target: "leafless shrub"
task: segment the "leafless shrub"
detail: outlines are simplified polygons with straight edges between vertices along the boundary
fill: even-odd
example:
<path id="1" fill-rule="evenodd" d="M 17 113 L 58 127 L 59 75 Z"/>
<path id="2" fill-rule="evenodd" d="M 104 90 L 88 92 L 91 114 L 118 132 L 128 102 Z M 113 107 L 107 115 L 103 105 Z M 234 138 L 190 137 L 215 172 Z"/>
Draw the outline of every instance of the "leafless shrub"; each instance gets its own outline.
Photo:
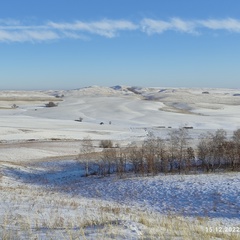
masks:
<path id="1" fill-rule="evenodd" d="M 10 107 L 13 109 L 15 109 L 19 107 L 15 104 L 14 104 Z"/>
<path id="2" fill-rule="evenodd" d="M 50 102 L 44 105 L 47 107 L 55 107 L 59 105 L 53 102 Z"/>
<path id="3" fill-rule="evenodd" d="M 112 148 L 113 146 L 113 142 L 110 140 L 101 140 L 99 144 L 99 147 L 102 148 Z"/>
<path id="4" fill-rule="evenodd" d="M 83 118 L 82 117 L 78 117 L 80 118 L 75 120 L 75 121 L 80 122 L 84 121 L 83 120 Z"/>

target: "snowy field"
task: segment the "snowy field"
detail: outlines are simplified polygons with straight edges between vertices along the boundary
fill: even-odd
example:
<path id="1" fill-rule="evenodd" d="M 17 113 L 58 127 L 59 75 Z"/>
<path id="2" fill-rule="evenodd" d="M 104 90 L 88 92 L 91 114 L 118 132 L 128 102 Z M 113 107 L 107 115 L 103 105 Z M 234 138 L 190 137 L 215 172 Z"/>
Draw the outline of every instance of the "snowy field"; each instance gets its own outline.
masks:
<path id="1" fill-rule="evenodd" d="M 229 136 L 240 127 L 240 89 L 198 89 L 148 88 L 117 86 L 111 88 L 94 86 L 75 90 L 63 91 L 0 91 L 0 233 L 1 239 L 111 239 L 115 238 L 122 239 L 153 239 L 189 239 L 190 230 L 196 232 L 196 239 L 200 239 L 198 234 L 205 239 L 238 239 L 240 232 L 240 173 L 201 174 L 197 175 L 161 175 L 153 177 L 142 177 L 126 176 L 120 179 L 114 174 L 109 177 L 101 178 L 97 176 L 84 177 L 83 165 L 76 160 L 84 137 L 91 137 L 97 150 L 100 140 L 108 139 L 123 146 L 129 143 L 143 141 L 150 131 L 156 135 L 166 139 L 169 132 L 183 126 L 192 128 L 189 132 L 194 146 L 200 134 L 208 131 L 212 132 L 218 129 L 225 129 Z M 52 101 L 58 105 L 55 107 L 48 107 L 44 105 Z M 213 228 L 213 232 L 208 233 Z"/>

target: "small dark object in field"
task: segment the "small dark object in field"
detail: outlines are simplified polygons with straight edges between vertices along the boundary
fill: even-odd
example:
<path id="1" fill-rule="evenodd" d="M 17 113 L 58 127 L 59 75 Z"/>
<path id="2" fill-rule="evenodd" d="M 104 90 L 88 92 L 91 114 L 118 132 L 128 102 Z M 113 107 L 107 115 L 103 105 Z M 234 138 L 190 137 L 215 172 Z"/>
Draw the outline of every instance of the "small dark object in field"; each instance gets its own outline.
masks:
<path id="1" fill-rule="evenodd" d="M 83 118 L 81 117 L 78 119 L 73 121 L 75 121 L 82 122 L 83 120 Z"/>
<path id="2" fill-rule="evenodd" d="M 50 102 L 44 105 L 47 107 L 54 107 L 59 106 L 53 102 Z"/>

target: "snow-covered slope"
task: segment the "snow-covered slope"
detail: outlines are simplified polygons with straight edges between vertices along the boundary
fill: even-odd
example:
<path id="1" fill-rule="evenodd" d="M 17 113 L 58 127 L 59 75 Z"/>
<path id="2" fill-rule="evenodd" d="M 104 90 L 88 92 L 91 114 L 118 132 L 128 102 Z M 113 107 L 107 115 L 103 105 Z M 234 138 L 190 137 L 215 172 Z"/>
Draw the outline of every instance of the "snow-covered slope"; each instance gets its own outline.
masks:
<path id="1" fill-rule="evenodd" d="M 110 139 L 118 141 L 125 141 L 129 142 L 144 139 L 149 131 L 154 131 L 157 136 L 166 137 L 168 132 L 175 128 L 183 126 L 190 126 L 194 128 L 189 132 L 195 139 L 201 132 L 212 131 L 221 128 L 225 129 L 230 133 L 240 127 L 240 97 L 235 95 L 240 91 L 233 89 L 197 89 L 175 88 L 147 88 L 123 86 L 106 87 L 93 86 L 74 90 L 62 91 L 6 91 L 0 92 L 0 141 L 4 142 L 21 141 L 33 141 L 58 139 L 59 140 L 82 140 L 86 135 L 94 139 Z M 44 107 L 50 101 L 57 103 L 58 107 Z M 9 106 L 16 104 L 19 108 L 13 109 Z M 83 118 L 82 122 L 76 121 L 80 118 Z"/>
<path id="2" fill-rule="evenodd" d="M 93 176 L 86 178 L 81 177 L 84 166 L 75 160 L 80 151 L 81 141 L 86 135 L 93 139 L 94 146 L 98 146 L 99 140 L 110 139 L 122 146 L 134 141 L 144 141 L 150 130 L 160 137 L 166 137 L 173 129 L 184 126 L 194 127 L 188 132 L 194 141 L 201 133 L 223 128 L 230 134 L 240 126 L 240 102 L 239 91 L 235 89 L 219 89 L 149 88 L 122 86 L 106 87 L 93 86 L 85 88 L 65 91 L 0 91 L 0 231 L 14 234 L 12 239 L 32 239 L 43 238 L 63 239 L 71 233 L 78 234 L 74 239 L 80 238 L 83 228 L 88 239 L 112 239 L 110 232 L 120 231 L 121 239 L 138 239 L 144 236 L 146 230 L 153 226 L 148 222 L 155 223 L 154 232 L 149 239 L 180 239 L 190 239 L 191 229 L 188 236 L 182 235 L 182 219 L 178 228 L 180 232 L 176 233 L 175 218 L 179 214 L 188 217 L 187 230 L 196 221 L 206 216 L 210 217 L 209 222 L 203 221 L 206 226 L 201 230 L 194 228 L 199 240 L 209 227 L 239 227 L 240 211 L 239 173 L 188 175 L 161 175 L 153 177 L 133 177 L 129 175 L 120 180 L 115 174 L 105 178 Z M 161 220 L 168 214 L 173 227 L 170 234 L 168 226 Z M 45 104 L 51 101 L 55 102 L 57 107 L 46 107 Z M 220 233 L 217 239 L 226 239 Z M 157 228 L 162 235 L 155 235 Z M 142 217 L 148 213 L 147 221 Z M 98 230 L 107 231 L 107 238 L 103 232 Z M 229 232 L 232 236 L 236 237 L 236 233 Z M 12 109 L 13 104 L 18 106 Z"/>

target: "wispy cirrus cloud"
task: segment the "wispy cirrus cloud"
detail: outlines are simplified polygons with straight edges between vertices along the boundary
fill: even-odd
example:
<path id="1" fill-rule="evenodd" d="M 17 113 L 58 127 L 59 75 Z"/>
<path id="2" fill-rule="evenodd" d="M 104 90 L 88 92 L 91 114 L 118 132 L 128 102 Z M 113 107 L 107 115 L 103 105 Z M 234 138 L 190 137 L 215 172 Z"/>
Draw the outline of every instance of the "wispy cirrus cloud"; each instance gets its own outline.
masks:
<path id="1" fill-rule="evenodd" d="M 226 18 L 228 19 L 219 19 L 221 20 L 211 19 L 198 21 L 199 24 L 203 27 L 213 30 L 226 30 L 232 32 L 240 32 L 240 20 L 235 19 L 231 18 Z"/>
<path id="2" fill-rule="evenodd" d="M 99 35 L 108 38 L 113 38 L 117 36 L 120 31 L 131 31 L 136 30 L 139 26 L 130 21 L 124 20 L 111 20 L 105 19 L 100 21 L 90 22 L 76 21 L 72 23 L 66 22 L 63 23 L 50 21 L 43 25 L 23 25 L 18 22 L 11 24 L 10 21 L 0 21 L 0 42 L 18 42 L 35 41 L 39 42 L 44 41 L 67 38 L 76 39 L 89 39 L 85 34 L 90 34 Z"/>
<path id="3" fill-rule="evenodd" d="M 16 30 L 12 31 L 6 30 L 0 30 L 0 41 L 3 42 L 30 42 L 28 41 L 35 42 L 47 41 L 57 39 L 60 37 L 55 32 L 46 30 L 35 30 L 31 29 L 33 30 Z"/>
<path id="4" fill-rule="evenodd" d="M 162 34 L 167 31 L 179 32 L 192 35 L 203 34 L 206 30 L 211 31 L 227 31 L 235 33 L 240 33 L 240 20 L 231 18 L 219 19 L 206 19 L 186 20 L 179 18 L 171 18 L 168 20 L 145 18 L 138 22 L 138 23 L 126 20 L 115 20 L 105 19 L 98 21 L 91 21 L 57 22 L 49 21 L 44 24 L 39 25 L 23 24 L 20 21 L 12 19 L 0 19 L 0 42 L 42 42 L 63 39 L 80 39 L 84 40 L 88 39 L 93 35 L 97 35 L 108 38 L 113 38 L 119 36 L 119 33 L 125 31 L 140 31 L 149 35 L 158 34 Z"/>
<path id="5" fill-rule="evenodd" d="M 158 33 L 159 34 L 160 34 L 166 31 L 173 30 L 171 31 L 176 31 L 188 33 L 196 33 L 196 25 L 194 21 L 185 21 L 179 18 L 173 18 L 169 21 L 158 20 L 148 19 L 150 18 L 145 18 L 140 23 L 142 31 L 145 32 L 150 35 Z"/>
<path id="6" fill-rule="evenodd" d="M 231 18 L 221 19 L 217 19 L 195 20 L 185 20 L 178 18 L 172 18 L 168 21 L 158 20 L 156 20 L 145 18 L 140 23 L 142 31 L 145 32 L 150 35 L 155 34 L 160 34 L 166 31 L 174 31 L 192 34 L 200 34 L 203 29 L 210 30 L 223 30 L 231 32 L 240 32 L 240 20 Z"/>
<path id="7" fill-rule="evenodd" d="M 136 30 L 139 26 L 129 21 L 123 20 L 100 20 L 102 21 L 88 22 L 77 21 L 73 23 L 63 23 L 49 22 L 47 25 L 52 28 L 58 30 L 66 30 L 70 31 L 79 32 L 77 31 L 100 35 L 108 38 L 112 38 L 116 36 L 119 31 L 127 31 Z"/>

